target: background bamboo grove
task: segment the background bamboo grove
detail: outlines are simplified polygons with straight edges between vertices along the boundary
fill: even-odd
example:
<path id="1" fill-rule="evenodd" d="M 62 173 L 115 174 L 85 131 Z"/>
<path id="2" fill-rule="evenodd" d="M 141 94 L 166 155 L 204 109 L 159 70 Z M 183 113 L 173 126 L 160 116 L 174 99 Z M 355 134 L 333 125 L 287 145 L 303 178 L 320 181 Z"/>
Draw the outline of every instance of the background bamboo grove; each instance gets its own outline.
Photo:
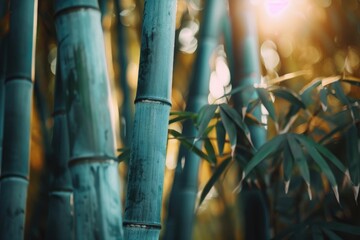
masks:
<path id="1" fill-rule="evenodd" d="M 354 0 L 64 0 L 0 0 L 0 239 L 336 239 L 358 239 L 360 235 L 360 214 L 358 203 L 360 180 L 359 106 L 360 92 L 360 2 Z"/>

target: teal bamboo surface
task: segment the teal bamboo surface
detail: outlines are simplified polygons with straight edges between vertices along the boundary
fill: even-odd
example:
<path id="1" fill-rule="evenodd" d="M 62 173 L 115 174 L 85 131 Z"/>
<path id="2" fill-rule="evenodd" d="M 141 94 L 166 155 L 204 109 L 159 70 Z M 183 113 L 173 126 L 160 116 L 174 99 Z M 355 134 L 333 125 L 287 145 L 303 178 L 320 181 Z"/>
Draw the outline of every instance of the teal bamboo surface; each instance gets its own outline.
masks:
<path id="1" fill-rule="evenodd" d="M 0 29 L 0 173 L 1 171 L 2 147 L 3 137 L 3 132 L 4 110 L 4 96 L 5 94 L 4 85 L 6 73 L 6 54 L 7 50 L 6 43 L 6 36 L 7 34 L 6 29 L 2 29 L 1 31 Z M 0 19 L 4 20 L 6 14 L 8 10 L 7 2 L 3 0 L 0 4 Z"/>
<path id="2" fill-rule="evenodd" d="M 58 43 L 60 73 L 65 85 L 66 99 L 66 112 L 68 127 L 70 154 L 69 164 L 71 173 L 74 193 L 75 223 L 75 239 L 122 239 L 122 227 L 120 193 L 118 170 L 118 165 L 115 159 L 115 140 L 111 115 L 112 106 L 111 101 L 105 55 L 103 35 L 101 25 L 101 17 L 97 0 L 57 0 L 55 7 L 56 11 L 55 20 Z"/>
<path id="3" fill-rule="evenodd" d="M 53 156 L 51 165 L 52 181 L 50 184 L 49 199 L 48 206 L 49 204 L 46 238 L 48 239 L 61 240 L 74 239 L 74 235 L 73 200 L 73 192 L 70 172 L 68 168 L 68 163 L 70 155 L 68 131 L 66 115 L 65 94 L 65 86 L 59 70 L 59 64 L 57 64 L 55 88 L 54 114 L 53 112 L 54 123 L 52 143 Z"/>
<path id="4" fill-rule="evenodd" d="M 152 0 L 146 0 L 144 7 L 144 15 L 142 29 L 141 51 L 139 73 L 138 86 L 135 103 L 135 111 L 133 135 L 129 165 L 128 183 L 124 221 L 125 233 L 125 239 L 159 239 L 159 235 L 161 226 L 160 221 L 165 164 L 167 136 L 169 115 L 171 104 L 171 94 L 174 46 L 176 4 L 176 0 L 166 0 L 162 1 Z"/>
<path id="5" fill-rule="evenodd" d="M 195 202 L 198 190 L 198 176 L 200 161 L 201 160 L 198 155 L 181 145 L 177 163 L 178 165 L 176 169 L 173 187 L 171 194 L 169 206 L 169 212 L 166 229 L 165 239 L 191 239 L 195 215 L 194 214 Z M 221 24 L 221 20 L 224 14 L 224 2 L 221 0 L 209 0 L 205 2 L 202 24 L 200 28 L 199 43 L 192 78 L 189 89 L 186 111 L 197 113 L 202 107 L 208 103 L 209 83 L 211 71 L 210 60 L 219 42 L 219 35 Z M 183 125 L 183 136 L 193 138 L 198 134 L 196 129 L 191 121 L 186 121 Z M 184 167 L 181 171 L 181 159 L 185 159 Z M 197 141 L 196 145 L 201 148 L 201 141 Z"/>
<path id="6" fill-rule="evenodd" d="M 7 54 L 7 60 L 5 86 L 5 96 L 3 144 L 1 176 L 0 179 L 0 239 L 5 240 L 24 239 L 24 228 L 25 212 L 29 174 L 30 121 L 32 89 L 32 85 L 34 69 L 34 40 L 36 25 L 37 1 L 25 0 L 14 0 L 10 2 L 10 30 L 7 37 L 8 43 L 7 48 L 11 50 L 11 54 Z"/>
<path id="7" fill-rule="evenodd" d="M 233 88 L 260 83 L 261 74 L 258 48 L 257 27 L 253 10 L 249 0 L 229 0 L 229 5 L 231 22 L 232 46 L 233 58 L 234 62 L 232 68 L 232 78 Z M 267 206 L 261 191 L 255 188 L 249 189 L 245 183 L 239 196 L 239 200 L 243 217 L 244 225 L 245 239 L 269 239 L 269 219 Z M 252 125 L 249 128 L 253 144 L 257 149 L 266 142 L 266 131 L 262 126 Z M 245 91 L 240 94 L 234 95 L 235 106 L 240 107 L 237 109 L 240 113 L 243 105 L 246 105 L 249 101 L 257 98 L 256 92 Z M 261 111 L 260 106 L 253 111 L 253 115 L 258 118 L 261 118 Z M 244 155 L 244 152 L 237 152 L 236 154 Z M 242 138 L 237 141 L 242 144 Z"/>
<path id="8" fill-rule="evenodd" d="M 133 123 L 133 107 L 132 109 L 133 102 L 131 98 L 131 95 L 127 79 L 127 70 L 128 66 L 127 51 L 126 31 L 124 26 L 121 22 L 120 15 L 121 9 L 120 4 L 121 0 L 114 0 L 114 8 L 116 16 L 117 40 L 117 54 L 118 64 L 120 68 L 119 84 L 121 88 L 123 95 L 123 99 L 121 109 L 121 119 L 122 124 L 121 135 L 123 142 L 125 146 L 130 146 L 131 139 L 132 135 Z"/>

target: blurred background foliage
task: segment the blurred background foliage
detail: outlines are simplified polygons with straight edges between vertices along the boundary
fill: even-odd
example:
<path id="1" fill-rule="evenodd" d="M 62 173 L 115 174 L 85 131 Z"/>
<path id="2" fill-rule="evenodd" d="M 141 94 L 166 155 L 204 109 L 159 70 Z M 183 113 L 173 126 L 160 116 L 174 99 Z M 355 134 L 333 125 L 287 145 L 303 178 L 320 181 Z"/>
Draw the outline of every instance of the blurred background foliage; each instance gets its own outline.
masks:
<path id="1" fill-rule="evenodd" d="M 268 85 L 273 83 L 290 88 L 297 92 L 315 78 L 324 78 L 336 76 L 360 78 L 360 0 L 251 0 L 257 18 L 259 42 L 259 53 L 261 61 L 263 83 Z M 52 1 L 39 0 L 38 30 L 36 38 L 36 84 L 34 94 L 31 137 L 31 168 L 27 218 L 27 230 L 32 239 L 42 238 L 46 224 L 47 175 L 46 170 L 51 160 L 48 149 L 53 123 L 52 119 L 56 62 L 57 53 Z M 136 89 L 140 49 L 141 23 L 143 7 L 143 0 L 121 0 L 121 12 L 115 11 L 113 1 L 100 0 L 103 12 L 102 20 L 112 95 L 118 106 L 114 108 L 119 150 L 125 147 L 122 140 L 124 125 L 120 115 L 124 96 L 119 83 L 120 72 L 125 70 L 132 103 Z M 284 184 L 277 169 L 270 174 L 274 184 L 270 190 L 277 198 L 270 199 L 272 215 L 272 233 L 278 233 L 292 224 L 299 224 L 310 215 L 320 211 L 325 211 L 323 220 L 335 217 L 345 222 L 360 226 L 360 213 L 349 186 L 340 186 L 341 205 L 337 204 L 333 195 L 319 174 L 310 173 L 314 182 L 313 191 L 314 195 L 313 200 L 309 200 L 306 190 L 299 177 L 294 177 L 288 196 L 284 191 Z M 235 204 L 236 194 L 232 193 L 237 183 L 239 173 L 237 167 L 231 167 L 210 191 L 203 203 L 196 211 L 195 239 L 241 239 L 241 218 L 237 217 Z M 184 111 L 190 78 L 198 44 L 198 36 L 203 6 L 203 0 L 178 0 L 177 11 L 173 89 L 172 96 L 172 111 Z M 231 91 L 230 74 L 225 39 L 222 35 L 222 39 L 209 64 L 213 71 L 210 80 L 209 103 Z M 169 136 L 165 179 L 163 209 L 163 219 L 166 218 L 168 198 L 176 165 L 179 141 Z M 127 46 L 119 51 L 125 51 L 128 62 L 127 69 L 120 69 L 117 58 L 116 18 L 119 14 Z M 203 160 L 199 177 L 200 195 L 203 188 L 212 175 L 214 167 Z M 356 85 L 343 85 L 344 92 L 356 98 L 360 98 L 360 91 Z M 278 100 L 275 104 L 276 112 L 280 119 L 285 116 L 284 106 L 288 107 L 284 101 Z M 345 153 L 340 138 L 330 146 L 340 156 Z M 332 130 L 330 126 L 319 118 L 312 120 L 311 124 Z M 8 15 L 0 20 L 1 34 L 6 31 L 8 24 Z M 275 127 L 269 119 L 268 137 L 272 138 L 276 133 Z M 120 164 L 119 170 L 125 183 L 126 177 L 126 164 Z M 216 135 L 213 130 L 209 135 L 216 150 Z M 181 124 L 173 123 L 170 128 L 181 132 Z M 329 96 L 329 105 L 336 106 L 336 100 Z M 230 147 L 226 145 L 224 151 L 230 153 Z M 294 226 L 307 228 L 307 224 Z M 218 157 L 218 164 L 225 159 Z M 296 129 L 301 134 L 304 129 Z M 268 120 L 265 114 L 263 121 Z"/>

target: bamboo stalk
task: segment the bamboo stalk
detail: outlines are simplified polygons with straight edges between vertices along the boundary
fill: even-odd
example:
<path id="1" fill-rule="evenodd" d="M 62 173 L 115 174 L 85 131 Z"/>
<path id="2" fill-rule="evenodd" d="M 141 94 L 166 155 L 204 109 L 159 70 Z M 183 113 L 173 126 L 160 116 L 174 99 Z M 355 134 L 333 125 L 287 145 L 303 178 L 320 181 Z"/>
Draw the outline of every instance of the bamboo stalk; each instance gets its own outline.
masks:
<path id="1" fill-rule="evenodd" d="M 131 139 L 132 135 L 133 123 L 133 113 L 131 96 L 130 91 L 127 80 L 127 72 L 128 64 L 127 53 L 126 48 L 127 50 L 126 32 L 120 18 L 121 7 L 120 6 L 120 0 L 114 0 L 114 7 L 116 16 L 117 38 L 117 54 L 118 62 L 120 69 L 119 84 L 121 88 L 123 95 L 123 100 L 121 109 L 122 123 L 122 139 L 125 146 L 130 146 Z"/>
<path id="2" fill-rule="evenodd" d="M 125 234 L 125 239 L 159 239 L 161 225 L 160 220 L 166 149 L 169 114 L 171 105 L 171 84 L 173 64 L 175 24 L 176 4 L 176 0 L 145 0 L 142 33 L 141 50 L 138 85 L 135 103 L 135 111 L 133 135 L 129 167 L 125 214 L 124 220 Z"/>
<path id="3" fill-rule="evenodd" d="M 105 56 L 104 43 L 101 25 L 101 19 L 97 0 L 57 0 L 55 7 L 56 11 L 55 20 L 58 43 L 60 73 L 65 85 L 66 97 L 66 111 L 68 127 L 70 154 L 69 165 L 71 173 L 74 192 L 75 222 L 75 239 L 122 239 L 122 226 L 118 168 L 115 155 L 115 142 L 111 112 L 112 107 Z"/>
<path id="4" fill-rule="evenodd" d="M 59 64 L 57 64 L 56 74 L 54 111 L 53 115 L 54 119 L 54 125 L 52 142 L 53 156 L 53 161 L 51 165 L 52 179 L 49 194 L 49 206 L 46 238 L 48 239 L 61 240 L 74 239 L 73 196 L 73 192 L 70 173 L 68 166 L 69 156 L 70 158 L 68 130 L 66 115 L 65 96 L 65 86 L 59 70 Z"/>
<path id="5" fill-rule="evenodd" d="M 253 85 L 260 82 L 261 74 L 259 57 L 258 52 L 258 47 L 257 28 L 254 13 L 249 0 L 229 0 L 229 5 L 232 33 L 232 43 L 234 66 L 232 70 L 233 88 L 249 85 Z M 249 190 L 245 185 L 238 198 L 244 218 L 244 224 L 245 239 L 269 239 L 269 222 L 268 209 L 261 191 L 255 188 Z M 257 149 L 266 142 L 266 131 L 262 126 L 252 125 L 249 128 L 253 144 Z M 257 98 L 256 93 L 248 91 L 241 94 L 234 95 L 235 106 L 239 107 L 237 110 L 241 112 L 241 107 L 246 104 L 251 100 Z M 254 117 L 261 117 L 261 109 L 258 106 L 253 112 Z M 239 144 L 243 144 L 243 139 L 238 139 Z M 244 153 L 239 151 L 235 154 L 240 154 L 244 155 Z"/>
<path id="6" fill-rule="evenodd" d="M 27 191 L 29 175 L 29 155 L 30 133 L 30 125 L 32 86 L 34 67 L 34 40 L 36 25 L 37 1 L 25 0 L 14 0 L 10 2 L 10 30 L 8 34 L 8 49 L 12 50 L 7 55 L 7 63 L 5 83 L 4 134 L 1 175 L 0 182 L 0 239 L 22 239 L 24 236 L 24 226 Z"/>
<path id="7" fill-rule="evenodd" d="M 3 137 L 3 133 L 4 111 L 4 96 L 5 94 L 4 85 L 6 73 L 6 54 L 7 50 L 6 41 L 7 30 L 5 27 L 4 29 L 0 31 L 0 173 L 1 171 L 2 147 Z M 8 5 L 6 1 L 2 1 L 0 4 L 0 21 L 4 21 L 8 10 Z"/>
<path id="8" fill-rule="evenodd" d="M 200 38 L 196 60 L 195 59 L 194 71 L 189 90 L 186 111 L 197 113 L 208 102 L 209 86 L 209 82 L 211 71 L 210 60 L 212 55 L 218 44 L 221 20 L 224 13 L 224 2 L 220 0 L 209 0 L 205 2 L 202 24 L 200 31 Z M 176 208 L 174 215 L 169 215 L 166 233 L 166 239 L 191 239 L 194 220 L 194 212 L 196 196 L 198 191 L 198 174 L 201 159 L 193 152 L 186 149 L 185 147 L 181 146 L 177 164 L 179 169 L 183 158 L 185 161 L 180 177 L 176 170 L 174 181 L 174 186 L 171 193 L 171 199 L 178 204 L 170 203 L 171 207 Z M 183 125 L 183 135 L 186 137 L 193 137 L 197 135 L 196 129 L 191 121 L 186 121 Z M 201 148 L 201 141 L 197 141 L 196 145 Z M 169 210 L 170 214 L 174 212 Z"/>

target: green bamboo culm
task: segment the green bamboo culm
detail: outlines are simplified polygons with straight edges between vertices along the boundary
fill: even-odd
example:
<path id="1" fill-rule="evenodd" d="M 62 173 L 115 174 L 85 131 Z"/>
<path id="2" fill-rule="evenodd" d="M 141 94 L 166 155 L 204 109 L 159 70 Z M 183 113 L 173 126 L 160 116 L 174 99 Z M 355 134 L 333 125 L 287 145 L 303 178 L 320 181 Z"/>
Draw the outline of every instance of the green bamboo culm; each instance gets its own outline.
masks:
<path id="1" fill-rule="evenodd" d="M 134 120 L 133 137 L 131 145 L 131 154 L 129 163 L 128 184 L 126 199 L 126 205 L 124 219 L 125 235 L 125 239 L 133 240 L 152 239 L 159 239 L 161 225 L 160 220 L 165 163 L 168 123 L 171 104 L 171 93 L 174 47 L 176 0 L 145 0 L 144 11 L 144 16 L 142 28 L 141 50 L 139 72 L 138 85 L 135 103 L 135 113 Z"/>
<path id="2" fill-rule="evenodd" d="M 192 239 L 192 232 L 195 215 L 194 216 L 195 203 L 198 190 L 198 175 L 201 158 L 193 152 L 181 145 L 179 153 L 172 191 L 171 192 L 169 207 L 169 211 L 166 228 L 165 239 L 179 239 L 183 240 Z M 186 111 L 195 113 L 199 112 L 202 107 L 208 103 L 209 83 L 211 71 L 210 60 L 219 42 L 219 35 L 221 24 L 221 19 L 225 12 L 224 1 L 220 0 L 207 0 L 204 7 L 203 18 L 201 22 L 198 48 L 194 66 L 193 75 L 191 80 L 187 102 Z M 197 136 L 197 131 L 190 119 L 189 120 L 184 122 L 183 127 L 183 136 L 190 138 Z M 197 147 L 201 147 L 201 141 L 196 142 Z M 181 167 L 182 161 L 184 161 L 184 168 Z"/>
<path id="3" fill-rule="evenodd" d="M 229 6 L 231 23 L 233 62 L 231 71 L 232 73 L 232 80 L 233 88 L 256 84 L 260 82 L 261 74 L 259 57 L 258 52 L 258 46 L 257 27 L 253 10 L 251 5 L 250 0 L 229 0 Z M 239 201 L 242 212 L 244 224 L 245 239 L 255 239 L 264 240 L 269 239 L 269 232 L 270 226 L 269 222 L 268 209 L 263 195 L 261 191 L 255 188 L 249 189 L 247 185 L 243 187 L 242 191 L 239 195 Z M 249 128 L 253 144 L 257 149 L 266 142 L 266 131 L 262 126 L 252 125 Z M 241 107 L 245 105 L 250 101 L 258 97 L 255 92 L 246 91 L 239 94 L 234 95 L 235 106 L 239 107 L 238 111 L 241 112 Z M 258 118 L 261 118 L 261 111 L 260 106 L 253 111 L 253 115 Z M 239 139 L 237 143 L 242 144 L 243 139 Z M 237 151 L 236 154 L 244 155 L 244 153 Z"/>
<path id="4" fill-rule="evenodd" d="M 64 80 L 66 113 L 67 118 L 70 156 L 69 157 L 69 167 L 71 172 L 74 195 L 75 239 L 122 239 L 123 232 L 122 227 L 121 208 L 118 169 L 115 154 L 115 142 L 111 112 L 112 107 L 106 63 L 103 35 L 101 25 L 101 18 L 97 0 L 56 0 L 55 5 L 55 23 L 57 33 L 60 71 L 61 79 Z"/>
<path id="5" fill-rule="evenodd" d="M 6 72 L 6 54 L 7 50 L 6 43 L 7 27 L 6 29 L 5 24 L 2 29 L 0 31 L 0 173 L 1 171 L 2 147 L 3 137 L 3 130 L 4 112 L 4 108 L 5 92 L 4 87 Z M 8 9 L 8 2 L 6 1 L 1 1 L 0 6 L 0 21 L 4 23 L 5 23 L 5 20 Z"/>
<path id="6" fill-rule="evenodd" d="M 131 139 L 132 135 L 133 123 L 133 112 L 131 96 L 129 86 L 128 87 L 127 75 L 128 61 L 126 51 L 127 51 L 126 30 L 124 26 L 121 22 L 120 15 L 121 9 L 120 4 L 121 0 L 114 0 L 114 9 L 116 17 L 117 49 L 117 54 L 118 64 L 120 68 L 119 84 L 121 88 L 123 95 L 123 99 L 121 109 L 121 122 L 122 132 L 121 136 L 124 144 L 126 147 L 130 146 Z"/>
<path id="7" fill-rule="evenodd" d="M 52 175 L 51 179 L 48 204 L 49 207 L 48 212 L 46 239 L 57 240 L 70 240 L 74 239 L 73 198 L 73 192 L 70 172 L 68 168 L 68 163 L 70 154 L 69 147 L 69 141 L 66 115 L 65 94 L 65 87 L 59 69 L 59 64 L 57 64 L 56 71 L 55 93 L 54 110 L 53 116 L 54 122 L 52 142 L 53 158 L 52 156 L 51 171 Z"/>
<path id="8" fill-rule="evenodd" d="M 32 91 L 34 72 L 34 58 L 36 26 L 37 0 L 14 0 L 10 2 L 10 29 L 7 37 L 8 45 L 7 64 L 6 68 L 5 91 L 4 124 L 2 162 L 0 182 L 0 239 L 5 240 L 24 239 L 24 227 L 29 171 L 30 125 Z"/>

